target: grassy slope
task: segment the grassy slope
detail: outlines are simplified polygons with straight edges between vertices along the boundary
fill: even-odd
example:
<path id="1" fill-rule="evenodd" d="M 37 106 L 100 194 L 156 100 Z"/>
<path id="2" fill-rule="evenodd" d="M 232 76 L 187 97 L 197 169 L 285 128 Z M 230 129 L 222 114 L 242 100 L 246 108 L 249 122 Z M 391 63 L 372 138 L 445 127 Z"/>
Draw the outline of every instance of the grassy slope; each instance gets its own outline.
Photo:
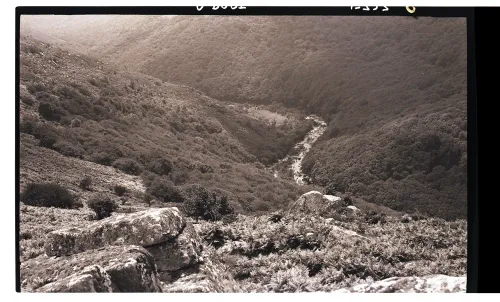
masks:
<path id="1" fill-rule="evenodd" d="M 363 17 L 202 17 L 180 16 L 172 18 L 153 16 L 90 17 L 44 16 L 24 20 L 23 28 L 43 35 L 47 39 L 59 42 L 64 39 L 65 45 L 85 49 L 99 57 L 166 80 L 195 87 L 214 97 L 226 100 L 265 103 L 279 102 L 320 114 L 329 124 L 328 130 L 306 158 L 304 168 L 319 185 L 331 185 L 341 191 L 351 193 L 366 200 L 408 211 L 416 210 L 447 218 L 466 217 L 466 28 L 464 19 L 445 18 Z"/>
<path id="2" fill-rule="evenodd" d="M 199 183 L 227 190 L 232 194 L 234 204 L 240 212 L 255 212 L 279 208 L 296 198 L 308 188 L 300 188 L 292 182 L 275 179 L 259 161 L 267 156 L 258 152 L 272 150 L 270 157 L 277 157 L 286 152 L 287 145 L 292 146 L 294 141 L 287 138 L 307 132 L 308 128 L 291 115 L 287 126 L 276 127 L 249 116 L 244 110 L 225 108 L 218 102 L 191 88 L 169 84 L 154 78 L 135 73 L 126 72 L 76 53 L 72 53 L 29 38 L 23 38 L 21 44 L 21 121 L 31 118 L 39 119 L 39 124 L 48 124 L 54 126 L 48 129 L 57 141 L 52 148 L 66 154 L 71 154 L 82 159 L 108 165 L 114 160 L 122 157 L 134 159 L 146 167 L 154 154 L 160 154 L 173 162 L 174 170 L 167 176 L 177 185 Z M 38 115 L 37 108 L 42 101 L 56 107 L 62 117 L 57 121 L 48 121 Z M 70 122 L 76 119 L 81 121 L 81 126 L 71 126 Z M 82 179 L 85 171 L 75 171 Z"/>

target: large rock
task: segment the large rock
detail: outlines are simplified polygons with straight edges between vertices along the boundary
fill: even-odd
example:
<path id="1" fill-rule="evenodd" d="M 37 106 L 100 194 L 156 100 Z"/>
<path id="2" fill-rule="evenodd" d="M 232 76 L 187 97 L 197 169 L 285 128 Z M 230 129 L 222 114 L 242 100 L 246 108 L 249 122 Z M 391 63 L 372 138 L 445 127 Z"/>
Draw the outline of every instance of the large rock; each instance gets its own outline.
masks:
<path id="1" fill-rule="evenodd" d="M 23 286 L 23 290 L 43 292 L 161 292 L 160 283 L 154 260 L 150 253 L 144 248 L 137 246 L 108 246 L 108 247 L 95 250 L 91 250 L 69 256 L 53 257 L 48 257 L 44 255 L 29 260 L 21 264 L 20 273 Z"/>
<path id="2" fill-rule="evenodd" d="M 187 224 L 182 233 L 173 241 L 167 242 L 149 247 L 147 249 L 155 259 L 157 265 L 157 269 L 160 275 L 162 281 L 169 281 L 180 275 L 185 269 L 190 268 L 197 269 L 197 265 L 202 261 L 200 254 L 202 249 L 201 240 L 191 224 Z"/>
<path id="3" fill-rule="evenodd" d="M 82 271 L 58 281 L 48 284 L 38 289 L 37 292 L 66 292 L 91 293 L 112 292 L 116 291 L 111 280 L 111 278 L 103 268 L 97 265 L 93 265 L 83 269 Z"/>
<path id="4" fill-rule="evenodd" d="M 177 208 L 157 208 L 129 214 L 118 215 L 96 222 L 85 228 L 75 228 L 59 230 L 49 233 L 45 246 L 47 256 L 57 256 L 74 254 L 111 245 L 138 245 L 144 247 L 154 257 L 161 281 L 170 281 L 190 270 L 196 270 L 198 265 L 202 260 L 200 256 L 202 247 L 200 239 L 192 225 L 186 221 Z"/>
<path id="5" fill-rule="evenodd" d="M 419 277 L 395 277 L 382 280 L 367 284 L 356 285 L 356 286 L 350 288 L 338 290 L 334 292 L 349 293 L 459 293 L 457 292 L 465 293 L 467 280 L 465 276 L 457 277 L 442 275 L 429 275 L 431 276 Z"/>
<path id="6" fill-rule="evenodd" d="M 342 207 L 341 198 L 336 196 L 330 195 L 324 195 L 317 191 L 311 191 L 304 194 L 297 200 L 293 202 L 289 205 L 289 212 L 291 213 L 312 214 L 327 217 Z"/>
<path id="7" fill-rule="evenodd" d="M 186 221 L 177 208 L 164 208 L 150 209 L 130 214 L 115 215 L 111 217 L 96 222 L 84 228 L 73 228 L 58 230 L 49 233 L 44 247 L 45 251 L 48 256 L 56 256 L 69 255 L 110 245 L 137 245 L 145 247 L 165 242 L 173 239 L 180 235 L 186 225 Z"/>
<path id="8" fill-rule="evenodd" d="M 346 207 L 346 212 L 347 210 L 348 215 L 353 216 L 359 216 L 361 213 L 361 211 L 356 207 L 352 205 Z"/>

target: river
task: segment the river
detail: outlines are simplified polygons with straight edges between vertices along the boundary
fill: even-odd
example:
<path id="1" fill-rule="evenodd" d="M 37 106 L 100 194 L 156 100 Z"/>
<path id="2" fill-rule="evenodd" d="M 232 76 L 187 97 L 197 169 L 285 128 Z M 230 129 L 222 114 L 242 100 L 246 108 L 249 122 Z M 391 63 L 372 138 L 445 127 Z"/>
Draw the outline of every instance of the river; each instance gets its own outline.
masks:
<path id="1" fill-rule="evenodd" d="M 306 184 L 305 180 L 307 176 L 302 172 L 302 161 L 305 156 L 309 151 L 318 138 L 325 132 L 327 125 L 322 119 L 315 115 L 311 115 L 305 118 L 309 120 L 312 119 L 314 122 L 314 126 L 312 130 L 308 132 L 304 139 L 293 147 L 292 152 L 273 166 L 274 173 L 274 177 L 279 177 L 279 171 L 283 171 L 283 166 L 286 165 L 288 170 L 291 170 L 294 180 L 297 184 L 302 185 Z"/>

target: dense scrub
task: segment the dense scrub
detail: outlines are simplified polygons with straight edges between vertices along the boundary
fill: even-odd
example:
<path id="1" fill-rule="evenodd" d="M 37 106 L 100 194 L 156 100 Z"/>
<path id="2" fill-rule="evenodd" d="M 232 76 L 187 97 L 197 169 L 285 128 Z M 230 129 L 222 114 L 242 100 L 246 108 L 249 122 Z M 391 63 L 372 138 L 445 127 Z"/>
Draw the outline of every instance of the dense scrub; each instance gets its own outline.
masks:
<path id="1" fill-rule="evenodd" d="M 74 208 L 80 206 L 73 196 L 70 191 L 58 184 L 54 183 L 29 183 L 24 190 L 21 195 L 21 201 L 26 205 L 36 206 L 43 207 L 70 208 Z"/>
<path id="2" fill-rule="evenodd" d="M 160 176 L 177 186 L 198 183 L 210 188 L 219 187 L 230 192 L 239 212 L 255 212 L 277 208 L 295 199 L 306 190 L 286 181 L 274 179 L 264 166 L 288 152 L 289 148 L 309 130 L 290 112 L 283 112 L 287 122 L 278 125 L 252 117 L 242 105 L 233 109 L 223 108 L 220 103 L 191 88 L 168 84 L 147 76 L 117 70 L 88 57 L 63 50 L 56 47 L 23 37 L 21 44 L 21 95 L 31 97 L 36 101 L 30 106 L 21 103 L 21 132 L 34 135 L 41 147 L 50 148 L 62 154 L 113 167 L 132 175 L 152 174 L 152 180 Z M 35 45 L 41 52 L 32 53 L 30 45 Z M 157 198 L 164 199 L 165 193 L 156 192 Z M 145 182 L 148 187 L 152 182 Z"/>
<path id="3" fill-rule="evenodd" d="M 200 233 L 208 246 L 212 261 L 220 261 L 224 274 L 219 275 L 228 283 L 223 291 L 234 291 L 234 287 L 243 292 L 267 292 L 328 291 L 397 276 L 422 276 L 434 274 L 444 274 L 454 276 L 465 275 L 467 262 L 466 221 L 447 222 L 441 219 L 424 219 L 402 223 L 399 218 L 387 217 L 382 221 L 373 224 L 369 222 L 372 215 L 368 213 L 350 221 L 328 220 L 318 217 L 285 215 L 278 220 L 272 219 L 277 215 L 265 215 L 258 217 L 249 217 L 239 216 L 236 221 L 228 224 L 222 223 L 201 223 Z"/>
<path id="4" fill-rule="evenodd" d="M 110 217 L 113 211 L 116 210 L 117 206 L 113 200 L 109 196 L 105 195 L 94 196 L 91 200 L 88 201 L 87 206 L 95 212 L 96 216 L 97 219 L 100 220 L 105 218 Z"/>
<path id="5" fill-rule="evenodd" d="M 268 104 L 282 104 L 320 115 L 328 124 L 328 129 L 305 159 L 304 168 L 319 185 L 336 185 L 339 191 L 349 192 L 370 201 L 408 211 L 418 210 L 446 218 L 466 217 L 466 27 L 464 18 L 356 17 L 337 17 L 181 16 L 169 18 L 157 16 L 78 16 L 43 16 L 27 18 L 23 24 L 26 31 L 48 33 L 69 41 L 65 46 L 92 50 L 92 54 L 170 82 L 189 85 L 221 100 Z M 270 130 L 252 122 L 220 119 L 228 114 L 222 111 L 218 121 L 241 142 L 244 148 L 266 165 L 285 153 L 275 146 L 288 144 L 288 138 L 295 139 L 293 132 L 283 136 L 274 128 Z M 48 112 L 56 117 L 59 111 L 55 109 Z M 277 145 L 266 144 L 274 138 Z"/>
<path id="6" fill-rule="evenodd" d="M 234 209 L 230 206 L 227 193 L 220 190 L 209 190 L 197 184 L 194 184 L 186 187 L 183 191 L 184 202 L 182 206 L 183 211 L 187 215 L 196 219 L 201 219 L 214 221 L 221 220 L 225 216 L 233 213 Z"/>

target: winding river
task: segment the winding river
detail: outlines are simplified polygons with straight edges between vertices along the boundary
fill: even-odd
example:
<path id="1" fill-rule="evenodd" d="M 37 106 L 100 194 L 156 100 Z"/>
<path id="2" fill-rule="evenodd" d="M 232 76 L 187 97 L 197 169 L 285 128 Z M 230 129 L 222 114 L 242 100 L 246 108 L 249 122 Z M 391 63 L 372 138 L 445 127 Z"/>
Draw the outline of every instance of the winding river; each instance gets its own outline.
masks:
<path id="1" fill-rule="evenodd" d="M 296 144 L 292 150 L 291 154 L 280 160 L 273 168 L 274 172 L 274 177 L 279 177 L 279 168 L 286 164 L 289 168 L 288 169 L 292 171 L 294 180 L 297 184 L 302 185 L 306 184 L 305 180 L 307 176 L 302 172 L 302 161 L 305 156 L 309 151 L 316 140 L 325 132 L 327 125 L 324 121 L 317 116 L 311 115 L 305 118 L 314 121 L 314 126 L 312 130 L 308 132 L 304 139 L 300 142 Z"/>

